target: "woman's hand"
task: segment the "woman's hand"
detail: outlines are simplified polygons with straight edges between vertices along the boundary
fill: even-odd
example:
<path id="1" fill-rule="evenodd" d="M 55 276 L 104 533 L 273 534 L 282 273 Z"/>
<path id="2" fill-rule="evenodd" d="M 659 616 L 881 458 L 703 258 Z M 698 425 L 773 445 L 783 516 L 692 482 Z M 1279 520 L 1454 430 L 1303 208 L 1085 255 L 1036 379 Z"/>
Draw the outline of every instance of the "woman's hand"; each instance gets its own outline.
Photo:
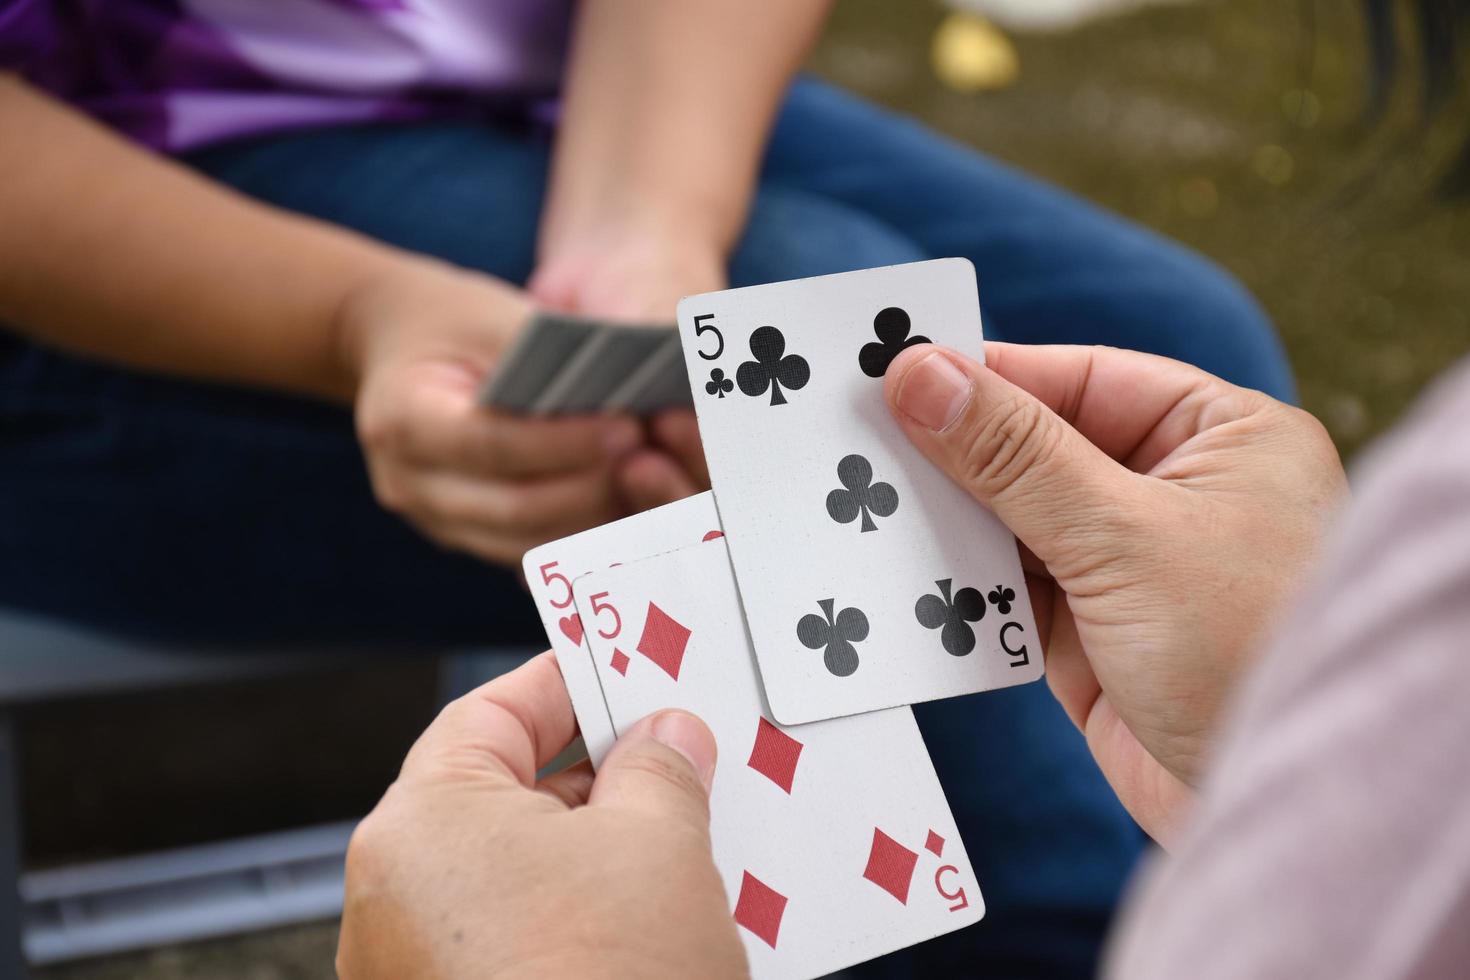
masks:
<path id="1" fill-rule="evenodd" d="M 706 237 L 686 234 L 677 223 L 646 215 L 636 225 L 624 219 L 582 230 L 574 236 L 559 235 L 542 240 L 546 256 L 528 284 L 528 292 L 539 304 L 567 312 L 638 322 L 672 322 L 681 297 L 727 288 L 723 248 Z M 625 458 L 617 473 L 618 490 L 629 509 L 636 512 L 665 504 L 709 488 L 709 479 L 693 410 L 667 410 L 649 421 L 648 444 Z"/>
<path id="2" fill-rule="evenodd" d="M 1181 819 L 1218 725 L 1220 711 L 1263 632 L 1313 562 L 1326 524 L 1346 491 L 1341 465 L 1326 432 L 1310 415 L 1168 359 L 1108 348 L 987 345 L 988 366 L 928 344 L 905 351 L 889 368 L 884 389 L 895 416 L 914 445 L 1017 533 L 1047 654 L 1047 671 L 1052 690 L 1084 733 L 1102 770 L 1129 811 L 1151 835 L 1167 845 Z"/>
<path id="3" fill-rule="evenodd" d="M 644 441 L 639 425 L 630 417 L 606 416 L 530 419 L 499 413 L 477 404 L 477 391 L 531 311 L 528 297 L 498 280 L 434 262 L 414 260 L 352 295 L 340 312 L 346 357 L 359 379 L 356 403 L 357 426 L 375 493 L 383 506 L 405 517 L 436 542 L 500 563 L 515 563 L 529 547 L 618 518 L 627 512 L 616 481 L 620 466 Z"/>
<path id="4" fill-rule="evenodd" d="M 355 832 L 348 852 L 345 902 L 337 965 L 344 980 L 415 977 L 745 977 L 745 958 L 710 851 L 707 792 L 715 765 L 716 742 L 701 720 L 682 712 L 664 711 L 637 724 L 618 741 L 595 778 L 586 762 L 537 782 L 536 775 L 574 736 L 574 716 L 552 655 L 545 654 L 448 706 L 410 751 L 398 779 Z"/>

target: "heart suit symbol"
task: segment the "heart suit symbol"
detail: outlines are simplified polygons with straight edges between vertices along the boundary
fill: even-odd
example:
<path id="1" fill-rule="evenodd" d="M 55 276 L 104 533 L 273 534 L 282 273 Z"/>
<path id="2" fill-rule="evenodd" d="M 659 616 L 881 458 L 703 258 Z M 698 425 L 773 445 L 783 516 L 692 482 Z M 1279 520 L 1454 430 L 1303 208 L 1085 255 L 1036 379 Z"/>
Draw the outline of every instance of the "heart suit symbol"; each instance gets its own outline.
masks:
<path id="1" fill-rule="evenodd" d="M 584 630 L 579 614 L 574 614 L 570 616 L 561 618 L 558 625 L 562 633 L 574 643 L 580 645 L 584 634 Z"/>

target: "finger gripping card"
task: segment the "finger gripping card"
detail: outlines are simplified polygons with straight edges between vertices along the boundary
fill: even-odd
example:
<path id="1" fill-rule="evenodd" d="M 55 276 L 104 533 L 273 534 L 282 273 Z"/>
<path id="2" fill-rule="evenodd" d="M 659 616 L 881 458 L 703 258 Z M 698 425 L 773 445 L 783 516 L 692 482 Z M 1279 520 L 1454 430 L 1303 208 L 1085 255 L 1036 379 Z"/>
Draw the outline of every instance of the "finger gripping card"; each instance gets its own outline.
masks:
<path id="1" fill-rule="evenodd" d="M 935 468 L 905 437 L 883 400 L 884 375 L 901 352 L 919 344 L 938 343 L 983 361 L 983 341 L 973 265 L 962 259 L 944 259 L 691 296 L 679 304 L 678 323 L 711 480 L 767 698 L 776 721 L 797 724 L 1014 685 L 1040 678 L 1044 666 L 1014 537 L 999 521 Z"/>
<path id="2" fill-rule="evenodd" d="M 694 544 L 721 534 L 711 494 L 703 493 L 530 549 L 523 559 L 523 573 L 569 692 L 592 764 L 599 765 L 615 739 L 598 675 L 591 661 L 589 639 L 610 629 L 609 611 L 603 602 L 585 609 L 576 603 L 572 581 L 588 572 Z M 628 667 L 620 652 L 621 669 Z"/>
<path id="3" fill-rule="evenodd" d="M 602 682 L 609 716 L 619 735 L 653 711 L 677 707 L 702 717 L 715 736 L 719 753 L 710 798 L 712 852 L 755 978 L 816 977 L 976 922 L 985 912 L 977 881 L 910 708 L 901 707 L 799 726 L 782 726 L 771 717 L 760 686 L 724 539 L 716 538 L 680 550 L 589 573 L 574 582 L 576 606 L 583 612 L 594 666 Z M 822 618 L 823 628 L 853 634 L 857 622 L 843 609 Z"/>

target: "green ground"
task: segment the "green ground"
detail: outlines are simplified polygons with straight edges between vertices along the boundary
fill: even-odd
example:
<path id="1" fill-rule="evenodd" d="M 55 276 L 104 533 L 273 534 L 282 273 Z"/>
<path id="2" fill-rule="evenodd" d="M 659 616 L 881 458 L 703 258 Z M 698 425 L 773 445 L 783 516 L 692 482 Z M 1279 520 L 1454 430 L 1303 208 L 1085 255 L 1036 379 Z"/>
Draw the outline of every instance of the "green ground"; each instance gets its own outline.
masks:
<path id="1" fill-rule="evenodd" d="M 881 102 L 916 113 L 938 128 L 1189 243 L 1229 267 L 1258 295 L 1278 324 L 1298 371 L 1305 405 L 1323 419 L 1348 455 L 1395 420 L 1429 379 L 1470 348 L 1470 203 L 1449 204 L 1432 193 L 1432 176 L 1454 136 L 1445 125 L 1422 135 L 1414 125 L 1415 93 L 1406 88 L 1387 125 L 1368 130 L 1357 123 L 1363 84 L 1360 26 L 1350 4 L 1233 0 L 1149 11 L 1064 35 L 1020 39 L 1021 81 L 1007 90 L 967 96 L 942 87 L 929 68 L 928 44 L 944 10 L 932 3 L 846 0 L 813 61 L 817 72 Z M 331 977 L 331 924 L 45 970 L 47 980 L 206 978 L 289 980 Z"/>

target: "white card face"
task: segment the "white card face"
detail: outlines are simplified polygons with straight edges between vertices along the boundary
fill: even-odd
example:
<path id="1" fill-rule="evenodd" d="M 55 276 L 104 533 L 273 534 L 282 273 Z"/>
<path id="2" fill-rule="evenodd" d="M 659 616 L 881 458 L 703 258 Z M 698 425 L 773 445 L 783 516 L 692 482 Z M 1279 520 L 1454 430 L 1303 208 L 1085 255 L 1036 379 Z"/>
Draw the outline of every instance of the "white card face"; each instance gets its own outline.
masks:
<path id="1" fill-rule="evenodd" d="M 583 622 L 575 605 L 572 584 L 579 575 L 617 563 L 630 561 L 693 544 L 720 534 L 720 526 L 711 493 L 706 492 L 532 549 L 523 558 L 523 572 L 561 669 L 592 764 L 598 766 L 615 739 L 598 678 L 590 659 Z"/>
<path id="2" fill-rule="evenodd" d="M 773 724 L 762 695 L 725 543 L 714 541 L 589 574 L 575 581 L 576 603 L 588 615 L 592 650 L 614 727 L 620 732 L 655 710 L 672 707 L 693 711 L 713 729 L 720 750 L 711 798 L 713 851 L 755 978 L 816 977 L 971 924 L 983 917 L 983 902 L 961 839 L 911 711 L 907 706 L 788 728 Z"/>
<path id="3" fill-rule="evenodd" d="M 719 514 L 726 533 L 766 695 L 777 720 L 795 724 L 1019 684 L 1042 676 L 1041 651 L 1014 538 L 1005 527 L 931 464 L 906 440 L 882 399 L 883 369 L 906 344 L 929 340 L 983 359 L 983 344 L 973 266 L 965 259 L 944 259 L 693 296 L 679 303 L 679 327 Z"/>

